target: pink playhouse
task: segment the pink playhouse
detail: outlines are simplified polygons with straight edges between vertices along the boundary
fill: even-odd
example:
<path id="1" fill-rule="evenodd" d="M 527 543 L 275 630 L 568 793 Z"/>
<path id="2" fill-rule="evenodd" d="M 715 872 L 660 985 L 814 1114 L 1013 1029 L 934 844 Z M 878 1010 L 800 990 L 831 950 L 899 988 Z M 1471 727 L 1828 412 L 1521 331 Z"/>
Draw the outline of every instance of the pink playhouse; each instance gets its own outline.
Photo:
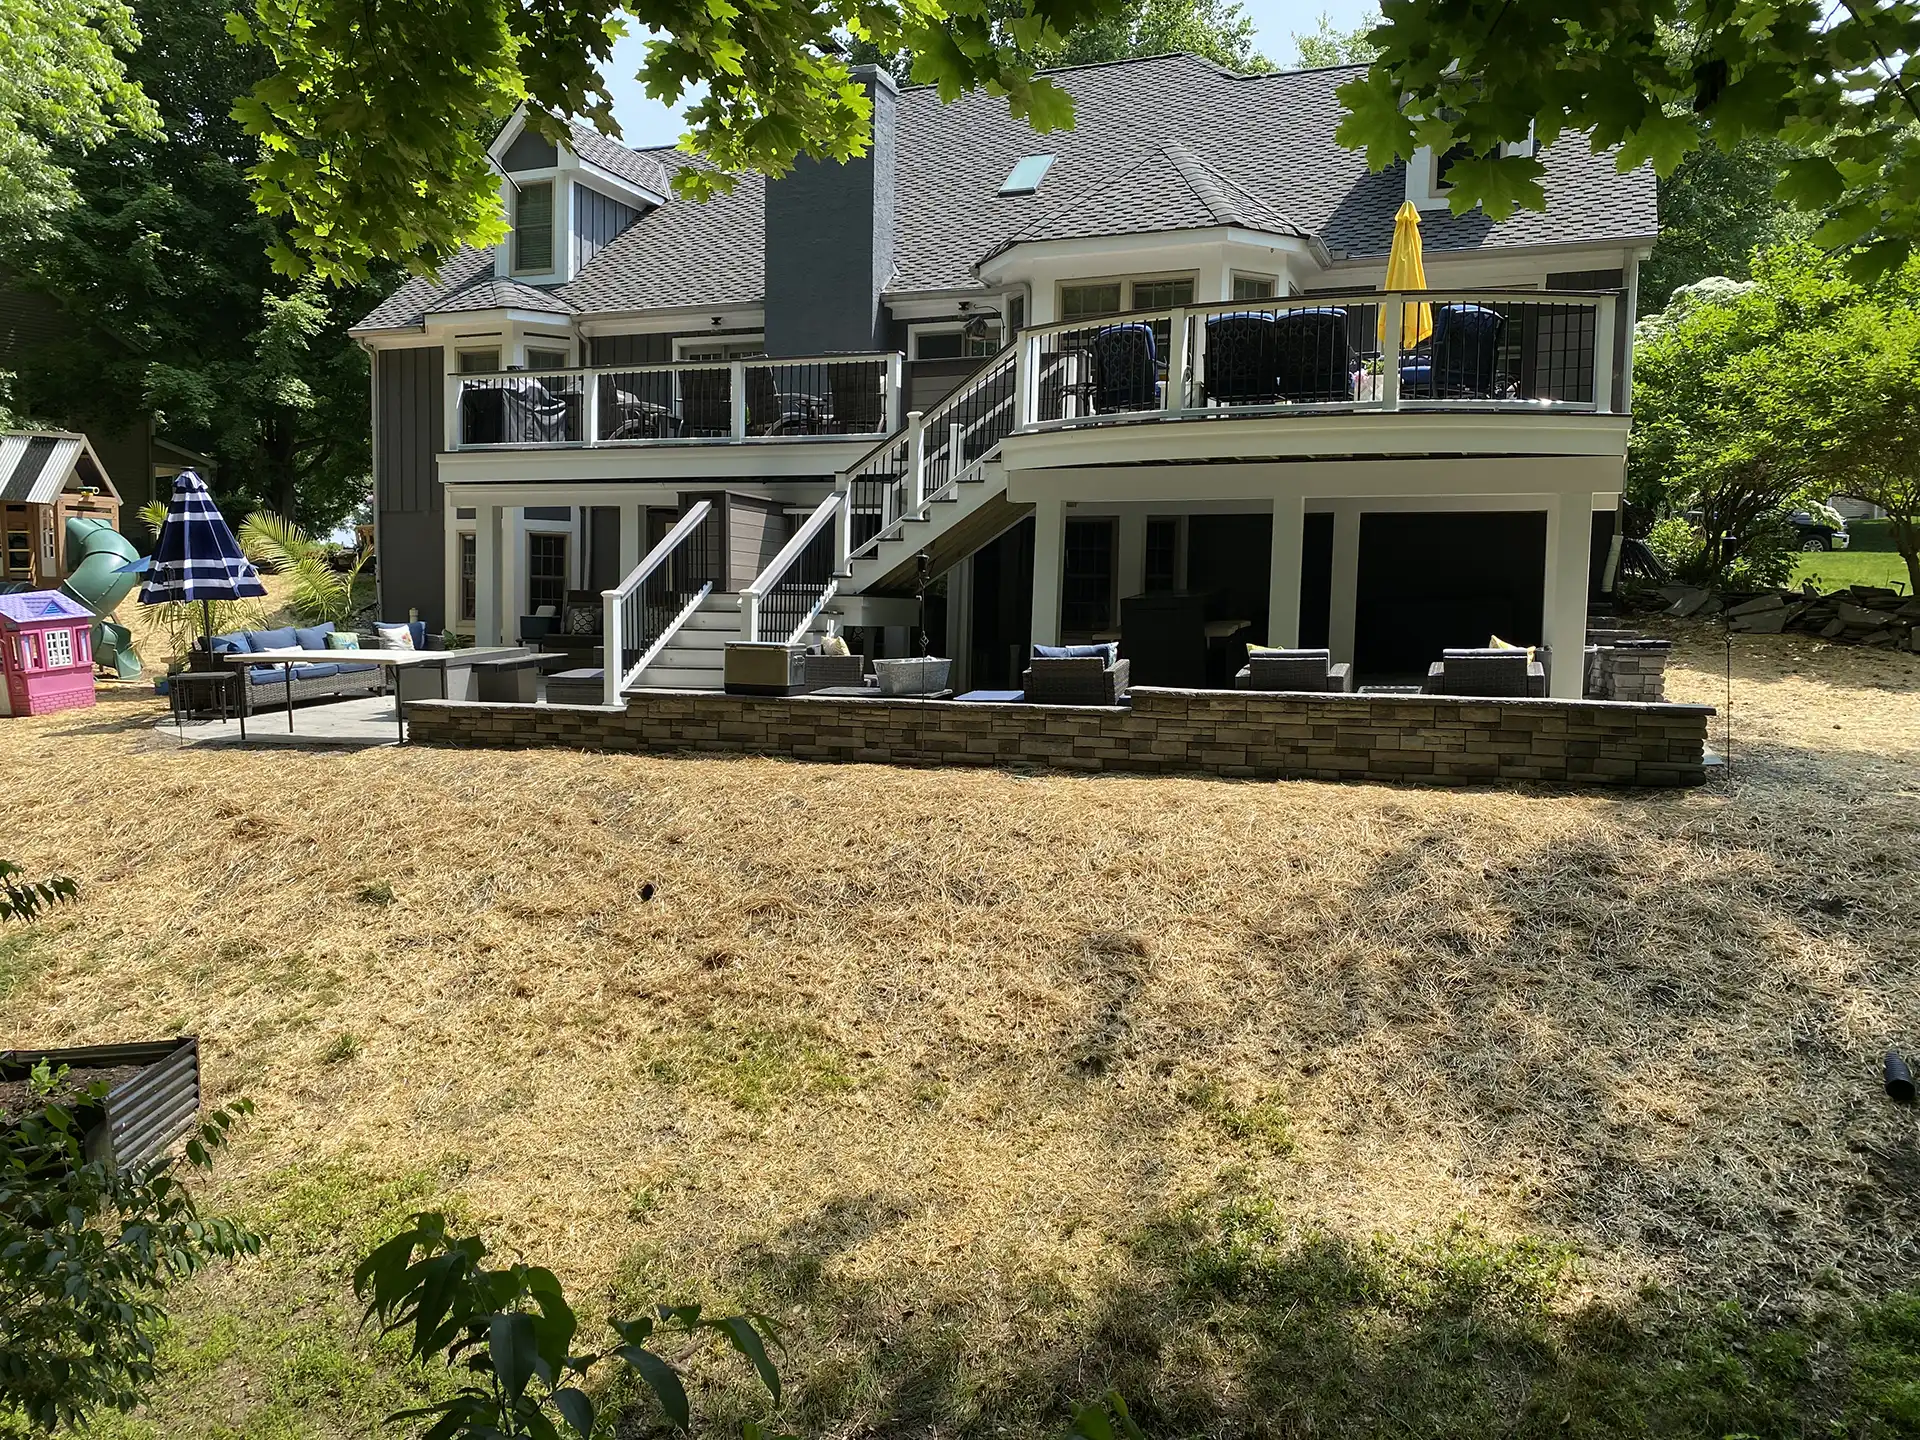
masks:
<path id="1" fill-rule="evenodd" d="M 31 591 L 0 595 L 0 715 L 29 715 L 94 705 L 95 693 L 90 638 L 93 614 L 58 591 Z"/>

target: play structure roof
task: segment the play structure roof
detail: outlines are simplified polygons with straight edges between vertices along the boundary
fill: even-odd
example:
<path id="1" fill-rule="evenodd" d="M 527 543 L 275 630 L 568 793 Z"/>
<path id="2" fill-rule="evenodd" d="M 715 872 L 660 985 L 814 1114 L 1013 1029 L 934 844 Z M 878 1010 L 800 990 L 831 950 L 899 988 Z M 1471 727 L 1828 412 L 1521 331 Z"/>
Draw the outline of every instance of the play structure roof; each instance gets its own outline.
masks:
<path id="1" fill-rule="evenodd" d="M 84 434 L 52 431 L 0 432 L 0 501 L 34 504 L 51 504 L 77 479 L 82 486 L 95 488 L 117 501 L 121 498 Z"/>
<path id="2" fill-rule="evenodd" d="M 0 617 L 20 624 L 67 619 L 92 619 L 91 612 L 59 591 L 44 590 L 0 594 Z"/>

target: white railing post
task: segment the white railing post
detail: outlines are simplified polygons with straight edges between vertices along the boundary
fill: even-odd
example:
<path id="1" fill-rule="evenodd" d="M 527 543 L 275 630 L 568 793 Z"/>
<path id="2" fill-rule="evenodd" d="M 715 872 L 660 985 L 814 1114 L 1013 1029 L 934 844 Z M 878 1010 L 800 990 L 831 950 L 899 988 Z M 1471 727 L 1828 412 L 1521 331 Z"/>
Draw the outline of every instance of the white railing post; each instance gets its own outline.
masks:
<path id="1" fill-rule="evenodd" d="M 1400 356 L 1402 344 L 1405 305 L 1399 293 L 1394 291 L 1390 296 L 1390 302 L 1383 305 L 1382 313 L 1380 397 L 1382 408 L 1389 411 L 1398 410 L 1400 401 Z"/>
<path id="2" fill-rule="evenodd" d="M 956 420 L 949 424 L 948 433 L 946 486 L 956 485 L 960 475 L 965 466 L 965 459 L 963 450 L 965 426 Z"/>
<path id="3" fill-rule="evenodd" d="M 910 411 L 907 416 L 907 491 L 913 513 L 918 514 L 924 504 L 925 466 L 924 416 L 921 411 Z"/>
<path id="4" fill-rule="evenodd" d="M 736 358 L 729 363 L 729 373 L 731 432 L 733 441 L 741 441 L 746 437 L 748 416 L 745 377 L 745 361 Z"/>
<path id="5" fill-rule="evenodd" d="M 840 496 L 834 519 L 835 531 L 834 573 L 837 577 L 850 574 L 850 547 L 851 476 L 844 472 L 836 477 L 836 493 Z"/>
<path id="6" fill-rule="evenodd" d="M 1594 332 L 1593 407 L 1596 413 L 1611 413 L 1613 409 L 1614 356 L 1616 340 L 1616 317 L 1617 297 L 1608 297 L 1597 301 Z"/>
<path id="7" fill-rule="evenodd" d="M 1033 424 L 1037 409 L 1036 381 L 1038 370 L 1038 354 L 1039 336 L 1023 331 L 1016 339 L 1017 348 L 1015 354 L 1014 429 L 1022 429 Z"/>
<path id="8" fill-rule="evenodd" d="M 742 612 L 742 639 L 748 642 L 756 642 L 759 638 L 761 595 L 755 590 L 750 589 L 739 598 Z"/>
<path id="9" fill-rule="evenodd" d="M 624 649 L 621 625 L 621 594 L 619 590 L 602 591 L 603 606 L 603 704 L 614 706 L 620 703 L 621 672 Z"/>
<path id="10" fill-rule="evenodd" d="M 1189 360 L 1189 314 L 1182 306 L 1172 310 L 1170 320 L 1168 368 L 1165 395 L 1162 407 L 1165 411 L 1176 413 L 1185 408 L 1186 383 Z"/>
<path id="11" fill-rule="evenodd" d="M 903 398 L 903 354 L 896 351 L 888 354 L 885 375 L 886 394 L 884 411 L 885 425 L 883 433 L 892 434 L 900 430 Z"/>
<path id="12" fill-rule="evenodd" d="M 1190 373 L 1189 403 L 1196 408 L 1203 408 L 1209 403 L 1206 398 L 1207 315 L 1199 315 L 1192 318 L 1188 347 L 1188 358 Z"/>
<path id="13" fill-rule="evenodd" d="M 595 372 L 587 371 L 581 377 L 583 388 L 582 411 L 583 443 L 589 446 L 597 445 L 600 439 L 599 408 L 599 377 Z"/>
<path id="14" fill-rule="evenodd" d="M 459 450 L 461 436 L 460 413 L 462 380 L 458 374 L 447 376 L 443 421 L 444 425 L 443 447 L 448 452 Z"/>

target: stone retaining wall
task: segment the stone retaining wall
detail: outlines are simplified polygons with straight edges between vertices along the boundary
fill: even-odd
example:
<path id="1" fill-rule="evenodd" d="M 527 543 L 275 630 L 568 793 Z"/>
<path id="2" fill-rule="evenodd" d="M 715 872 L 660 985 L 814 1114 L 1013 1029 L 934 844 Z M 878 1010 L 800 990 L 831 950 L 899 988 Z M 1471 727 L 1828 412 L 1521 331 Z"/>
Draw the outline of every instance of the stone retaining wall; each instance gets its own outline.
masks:
<path id="1" fill-rule="evenodd" d="M 605 750 L 734 752 L 806 759 L 910 764 L 1043 765 L 1082 770 L 1206 774 L 1252 778 L 1411 779 L 1448 785 L 1493 780 L 1558 780 L 1617 785 L 1687 785 L 1703 783 L 1708 706 L 1584 701 L 1374 697 L 1180 690 L 1141 687 L 1129 707 L 1046 707 L 1002 703 L 735 696 L 708 692 L 643 692 L 624 708 L 415 701 L 406 706 L 416 742 L 484 746 L 562 746 Z"/>

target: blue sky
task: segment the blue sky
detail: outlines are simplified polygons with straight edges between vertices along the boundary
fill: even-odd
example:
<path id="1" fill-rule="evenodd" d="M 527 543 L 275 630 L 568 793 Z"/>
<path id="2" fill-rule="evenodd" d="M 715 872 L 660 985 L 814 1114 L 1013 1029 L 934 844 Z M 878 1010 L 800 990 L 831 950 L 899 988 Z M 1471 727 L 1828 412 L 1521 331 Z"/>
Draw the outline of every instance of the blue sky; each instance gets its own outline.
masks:
<path id="1" fill-rule="evenodd" d="M 1244 7 L 1255 22 L 1258 48 L 1277 64 L 1288 64 L 1294 59 L 1293 33 L 1314 31 L 1318 14 L 1329 13 L 1336 27 L 1348 30 L 1376 6 L 1376 0 L 1248 0 Z M 630 35 L 615 46 L 610 87 L 626 143 L 637 146 L 675 143 L 683 128 L 675 111 L 646 97 L 633 77 L 642 59 L 642 40 Z"/>

